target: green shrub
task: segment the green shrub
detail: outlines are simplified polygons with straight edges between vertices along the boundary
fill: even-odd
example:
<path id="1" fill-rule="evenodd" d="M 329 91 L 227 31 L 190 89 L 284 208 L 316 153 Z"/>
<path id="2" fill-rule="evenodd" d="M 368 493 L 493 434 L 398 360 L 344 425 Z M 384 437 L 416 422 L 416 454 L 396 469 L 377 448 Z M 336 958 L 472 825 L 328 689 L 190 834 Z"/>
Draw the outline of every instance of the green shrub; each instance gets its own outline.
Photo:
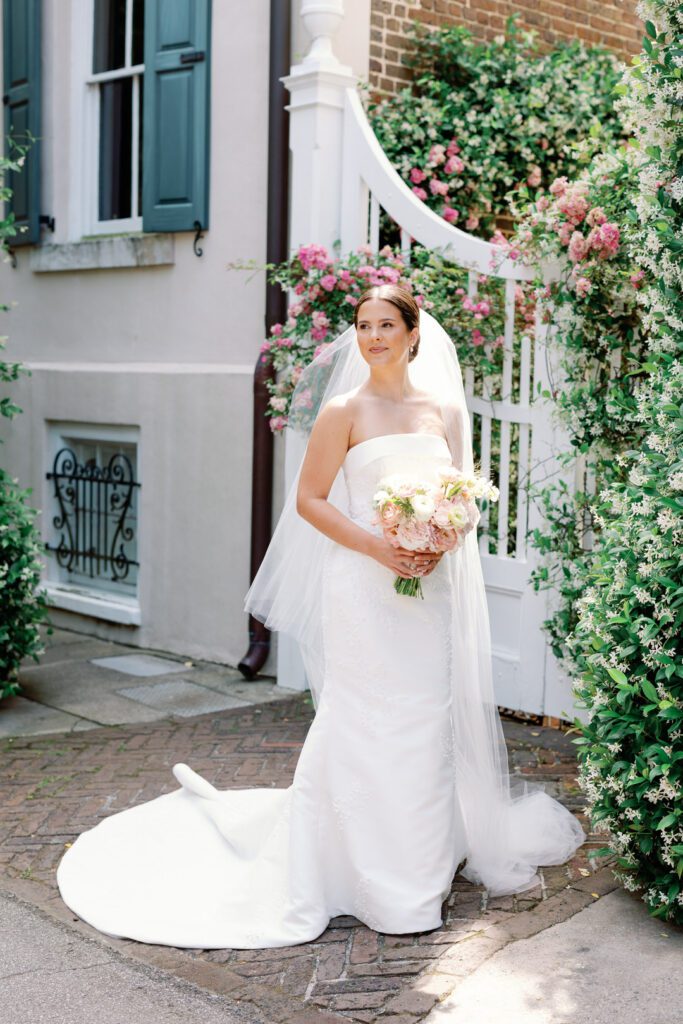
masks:
<path id="1" fill-rule="evenodd" d="M 37 660 L 43 649 L 39 626 L 47 619 L 47 606 L 44 593 L 40 588 L 42 540 L 35 524 L 36 511 L 26 503 L 31 490 L 21 490 L 16 479 L 0 467 L 0 699 L 17 693 L 20 689 L 17 676 L 22 658 L 31 657 Z M 18 363 L 10 363 L 0 359 L 0 383 L 7 384 L 16 381 L 22 372 L 28 372 Z M 11 214 L 0 222 L 0 249 L 6 253 L 8 240 L 17 234 Z M 0 416 L 10 419 L 21 411 L 8 395 L 0 397 Z M 0 157 L 0 174 L 5 174 L 9 167 L 17 171 L 23 162 L 20 156 L 15 162 Z M 9 189 L 4 185 L 0 189 L 0 202 L 5 203 L 11 195 Z M 0 350 L 4 349 L 4 338 L 0 342 Z M 0 305 L 0 309 L 7 310 L 7 305 Z"/>
<path id="2" fill-rule="evenodd" d="M 683 193 L 680 174 L 683 163 L 683 117 L 680 104 L 681 80 L 680 55 L 683 50 L 683 3 L 679 0 L 649 0 L 638 7 L 646 19 L 643 52 L 621 84 L 625 113 L 632 124 L 641 157 L 633 205 L 637 217 L 630 251 L 647 275 L 648 286 L 641 293 L 644 322 L 651 333 L 645 379 L 636 390 L 637 415 L 645 440 L 639 448 L 629 447 L 618 455 L 624 478 L 600 493 L 592 511 L 601 530 L 583 596 L 577 603 L 579 619 L 569 646 L 581 673 L 577 691 L 592 715 L 582 737 L 580 782 L 588 794 L 594 821 L 608 833 L 609 848 L 618 854 L 619 876 L 629 890 L 643 890 L 642 898 L 654 916 L 683 923 L 683 669 L 681 636 L 683 624 L 683 266 Z"/>
<path id="3" fill-rule="evenodd" d="M 514 15 L 507 22 L 506 34 L 486 43 L 474 42 L 468 29 L 455 25 L 427 32 L 418 22 L 413 27 L 415 81 L 396 96 L 368 103 L 368 115 L 380 143 L 401 176 L 434 211 L 462 229 L 488 237 L 492 233 L 497 215 L 508 213 L 506 195 L 510 189 L 527 181 L 531 187 L 546 186 L 559 174 L 574 176 L 583 162 L 600 149 L 612 147 L 622 134 L 622 127 L 614 112 L 613 88 L 619 77 L 618 59 L 606 49 L 587 48 L 578 41 L 562 43 L 548 53 L 538 53 L 537 33 L 517 31 Z"/>
<path id="4" fill-rule="evenodd" d="M 629 890 L 645 889 L 643 898 L 654 915 L 683 922 L 683 684 L 680 640 L 683 629 L 683 580 L 681 570 L 681 547 L 683 543 L 683 363 L 669 356 L 640 393 L 643 426 L 650 429 L 642 450 L 624 452 L 619 461 L 629 470 L 626 480 L 602 491 L 592 510 L 602 530 L 592 563 L 583 578 L 584 592 L 577 602 L 579 621 L 569 644 L 580 675 L 575 690 L 591 716 L 580 742 L 580 784 L 591 804 L 595 830 L 609 833 L 609 849 L 618 854 L 619 876 Z"/>
<path id="5" fill-rule="evenodd" d="M 22 659 L 29 656 L 37 660 L 44 649 L 39 632 L 39 624 L 46 618 L 47 608 L 44 594 L 37 590 L 40 579 L 42 546 L 34 523 L 35 511 L 25 503 L 30 490 L 22 491 L 4 470 L 0 469 L 0 699 L 18 692 L 17 672 Z"/>
<path id="6" fill-rule="evenodd" d="M 618 152 L 599 155 L 577 183 L 562 182 L 552 198 L 536 196 L 523 214 L 513 246 L 528 244 L 536 256 L 566 253 L 565 273 L 550 295 L 561 352 L 562 378 L 557 383 L 557 408 L 575 451 L 582 454 L 595 473 L 595 494 L 546 492 L 546 509 L 556 509 L 535 539 L 560 577 L 560 606 L 548 624 L 556 654 L 565 658 L 588 722 L 577 720 L 580 782 L 595 830 L 607 833 L 605 851 L 616 856 L 616 874 L 630 890 L 639 891 L 652 915 L 683 924 L 683 677 L 681 631 L 683 624 L 683 209 L 683 116 L 680 105 L 683 41 L 682 0 L 649 0 L 638 7 L 646 18 L 643 51 L 615 90 L 621 97 L 617 107 L 633 142 Z M 587 233 L 596 223 L 596 207 L 606 215 L 605 240 Z M 560 239 L 566 217 L 573 221 Z"/>

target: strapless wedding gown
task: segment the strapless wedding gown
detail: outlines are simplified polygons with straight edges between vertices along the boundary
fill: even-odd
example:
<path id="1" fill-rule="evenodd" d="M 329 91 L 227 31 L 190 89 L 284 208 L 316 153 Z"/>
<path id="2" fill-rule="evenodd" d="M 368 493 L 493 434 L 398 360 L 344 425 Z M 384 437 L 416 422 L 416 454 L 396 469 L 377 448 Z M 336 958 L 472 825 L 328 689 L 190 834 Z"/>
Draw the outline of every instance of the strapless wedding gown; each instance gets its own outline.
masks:
<path id="1" fill-rule="evenodd" d="M 450 707 L 449 658 L 450 588 L 445 556 L 423 584 L 424 600 L 398 595 L 393 588 L 393 573 L 369 557 L 334 543 L 325 562 L 321 597 L 326 673 L 321 698 L 289 787 L 218 790 L 184 764 L 173 768 L 180 789 L 109 817 L 78 838 L 59 864 L 57 879 L 63 900 L 79 916 L 103 932 L 146 942 L 197 948 L 256 948 L 292 945 L 316 939 L 335 915 L 350 914 L 377 931 L 399 934 L 430 930 L 442 925 L 441 908 L 467 850 L 465 828 L 455 795 Z M 351 518 L 371 531 L 372 497 L 380 477 L 394 471 L 423 477 L 452 462 L 446 441 L 434 434 L 401 434 L 376 437 L 352 447 L 343 463 Z M 573 850 L 584 835 L 571 815 L 558 804 L 558 810 L 575 824 Z"/>

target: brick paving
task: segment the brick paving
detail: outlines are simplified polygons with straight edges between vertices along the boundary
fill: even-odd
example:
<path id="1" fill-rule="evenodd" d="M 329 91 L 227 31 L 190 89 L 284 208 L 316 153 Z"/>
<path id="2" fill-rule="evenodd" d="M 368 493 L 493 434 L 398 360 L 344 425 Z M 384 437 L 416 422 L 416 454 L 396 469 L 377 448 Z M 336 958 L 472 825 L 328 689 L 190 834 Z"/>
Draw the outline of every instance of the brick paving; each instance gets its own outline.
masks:
<path id="1" fill-rule="evenodd" d="M 444 925 L 436 931 L 401 936 L 376 933 L 352 917 L 335 917 L 326 931 L 312 943 L 265 950 L 173 950 L 120 940 L 107 940 L 131 955 L 254 1009 L 255 1019 L 298 1023 L 348 1020 L 407 1024 L 421 1018 L 465 976 L 507 942 L 532 934 L 573 914 L 617 885 L 604 861 L 588 860 L 588 850 L 604 845 L 598 836 L 591 836 L 568 865 L 540 869 L 541 884 L 529 893 L 487 900 L 485 892 L 457 875 L 443 910 Z M 178 788 L 170 767 L 179 760 L 188 762 L 221 789 L 250 786 L 289 786 L 313 713 L 307 693 L 288 700 L 194 718 L 3 741 L 0 747 L 0 866 L 8 887 L 71 923 L 75 919 L 59 900 L 53 876 L 65 845 L 105 816 Z M 587 831 L 583 797 L 576 784 L 574 750 L 569 734 L 503 719 L 513 771 L 550 784 L 552 793 L 574 812 Z"/>

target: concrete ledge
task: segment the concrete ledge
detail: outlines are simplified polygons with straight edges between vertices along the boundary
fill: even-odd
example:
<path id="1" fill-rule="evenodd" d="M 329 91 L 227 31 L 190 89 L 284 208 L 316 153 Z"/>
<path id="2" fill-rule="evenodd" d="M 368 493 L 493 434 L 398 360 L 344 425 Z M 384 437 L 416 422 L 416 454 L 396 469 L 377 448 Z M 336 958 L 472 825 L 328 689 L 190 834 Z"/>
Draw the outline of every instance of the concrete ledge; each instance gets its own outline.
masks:
<path id="1" fill-rule="evenodd" d="M 139 603 L 135 600 L 127 600 L 114 594 L 90 592 L 49 581 L 43 585 L 49 605 L 69 611 L 127 625 L 138 626 L 141 622 L 141 611 Z"/>
<path id="2" fill-rule="evenodd" d="M 103 237 L 69 243 L 40 245 L 31 249 L 29 263 L 31 270 L 36 273 L 61 272 L 168 265 L 175 264 L 174 246 L 175 236 L 171 233 L 149 234 Z"/>

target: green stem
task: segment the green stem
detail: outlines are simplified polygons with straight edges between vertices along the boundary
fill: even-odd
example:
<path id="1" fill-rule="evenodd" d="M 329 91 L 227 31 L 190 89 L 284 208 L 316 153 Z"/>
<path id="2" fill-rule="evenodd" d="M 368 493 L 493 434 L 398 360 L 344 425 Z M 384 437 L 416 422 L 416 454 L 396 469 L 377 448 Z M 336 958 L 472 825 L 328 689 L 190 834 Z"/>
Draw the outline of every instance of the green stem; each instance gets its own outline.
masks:
<path id="1" fill-rule="evenodd" d="M 407 579 L 397 575 L 394 582 L 394 588 L 396 592 L 407 596 L 424 598 L 422 587 L 421 578 L 417 577 Z"/>

